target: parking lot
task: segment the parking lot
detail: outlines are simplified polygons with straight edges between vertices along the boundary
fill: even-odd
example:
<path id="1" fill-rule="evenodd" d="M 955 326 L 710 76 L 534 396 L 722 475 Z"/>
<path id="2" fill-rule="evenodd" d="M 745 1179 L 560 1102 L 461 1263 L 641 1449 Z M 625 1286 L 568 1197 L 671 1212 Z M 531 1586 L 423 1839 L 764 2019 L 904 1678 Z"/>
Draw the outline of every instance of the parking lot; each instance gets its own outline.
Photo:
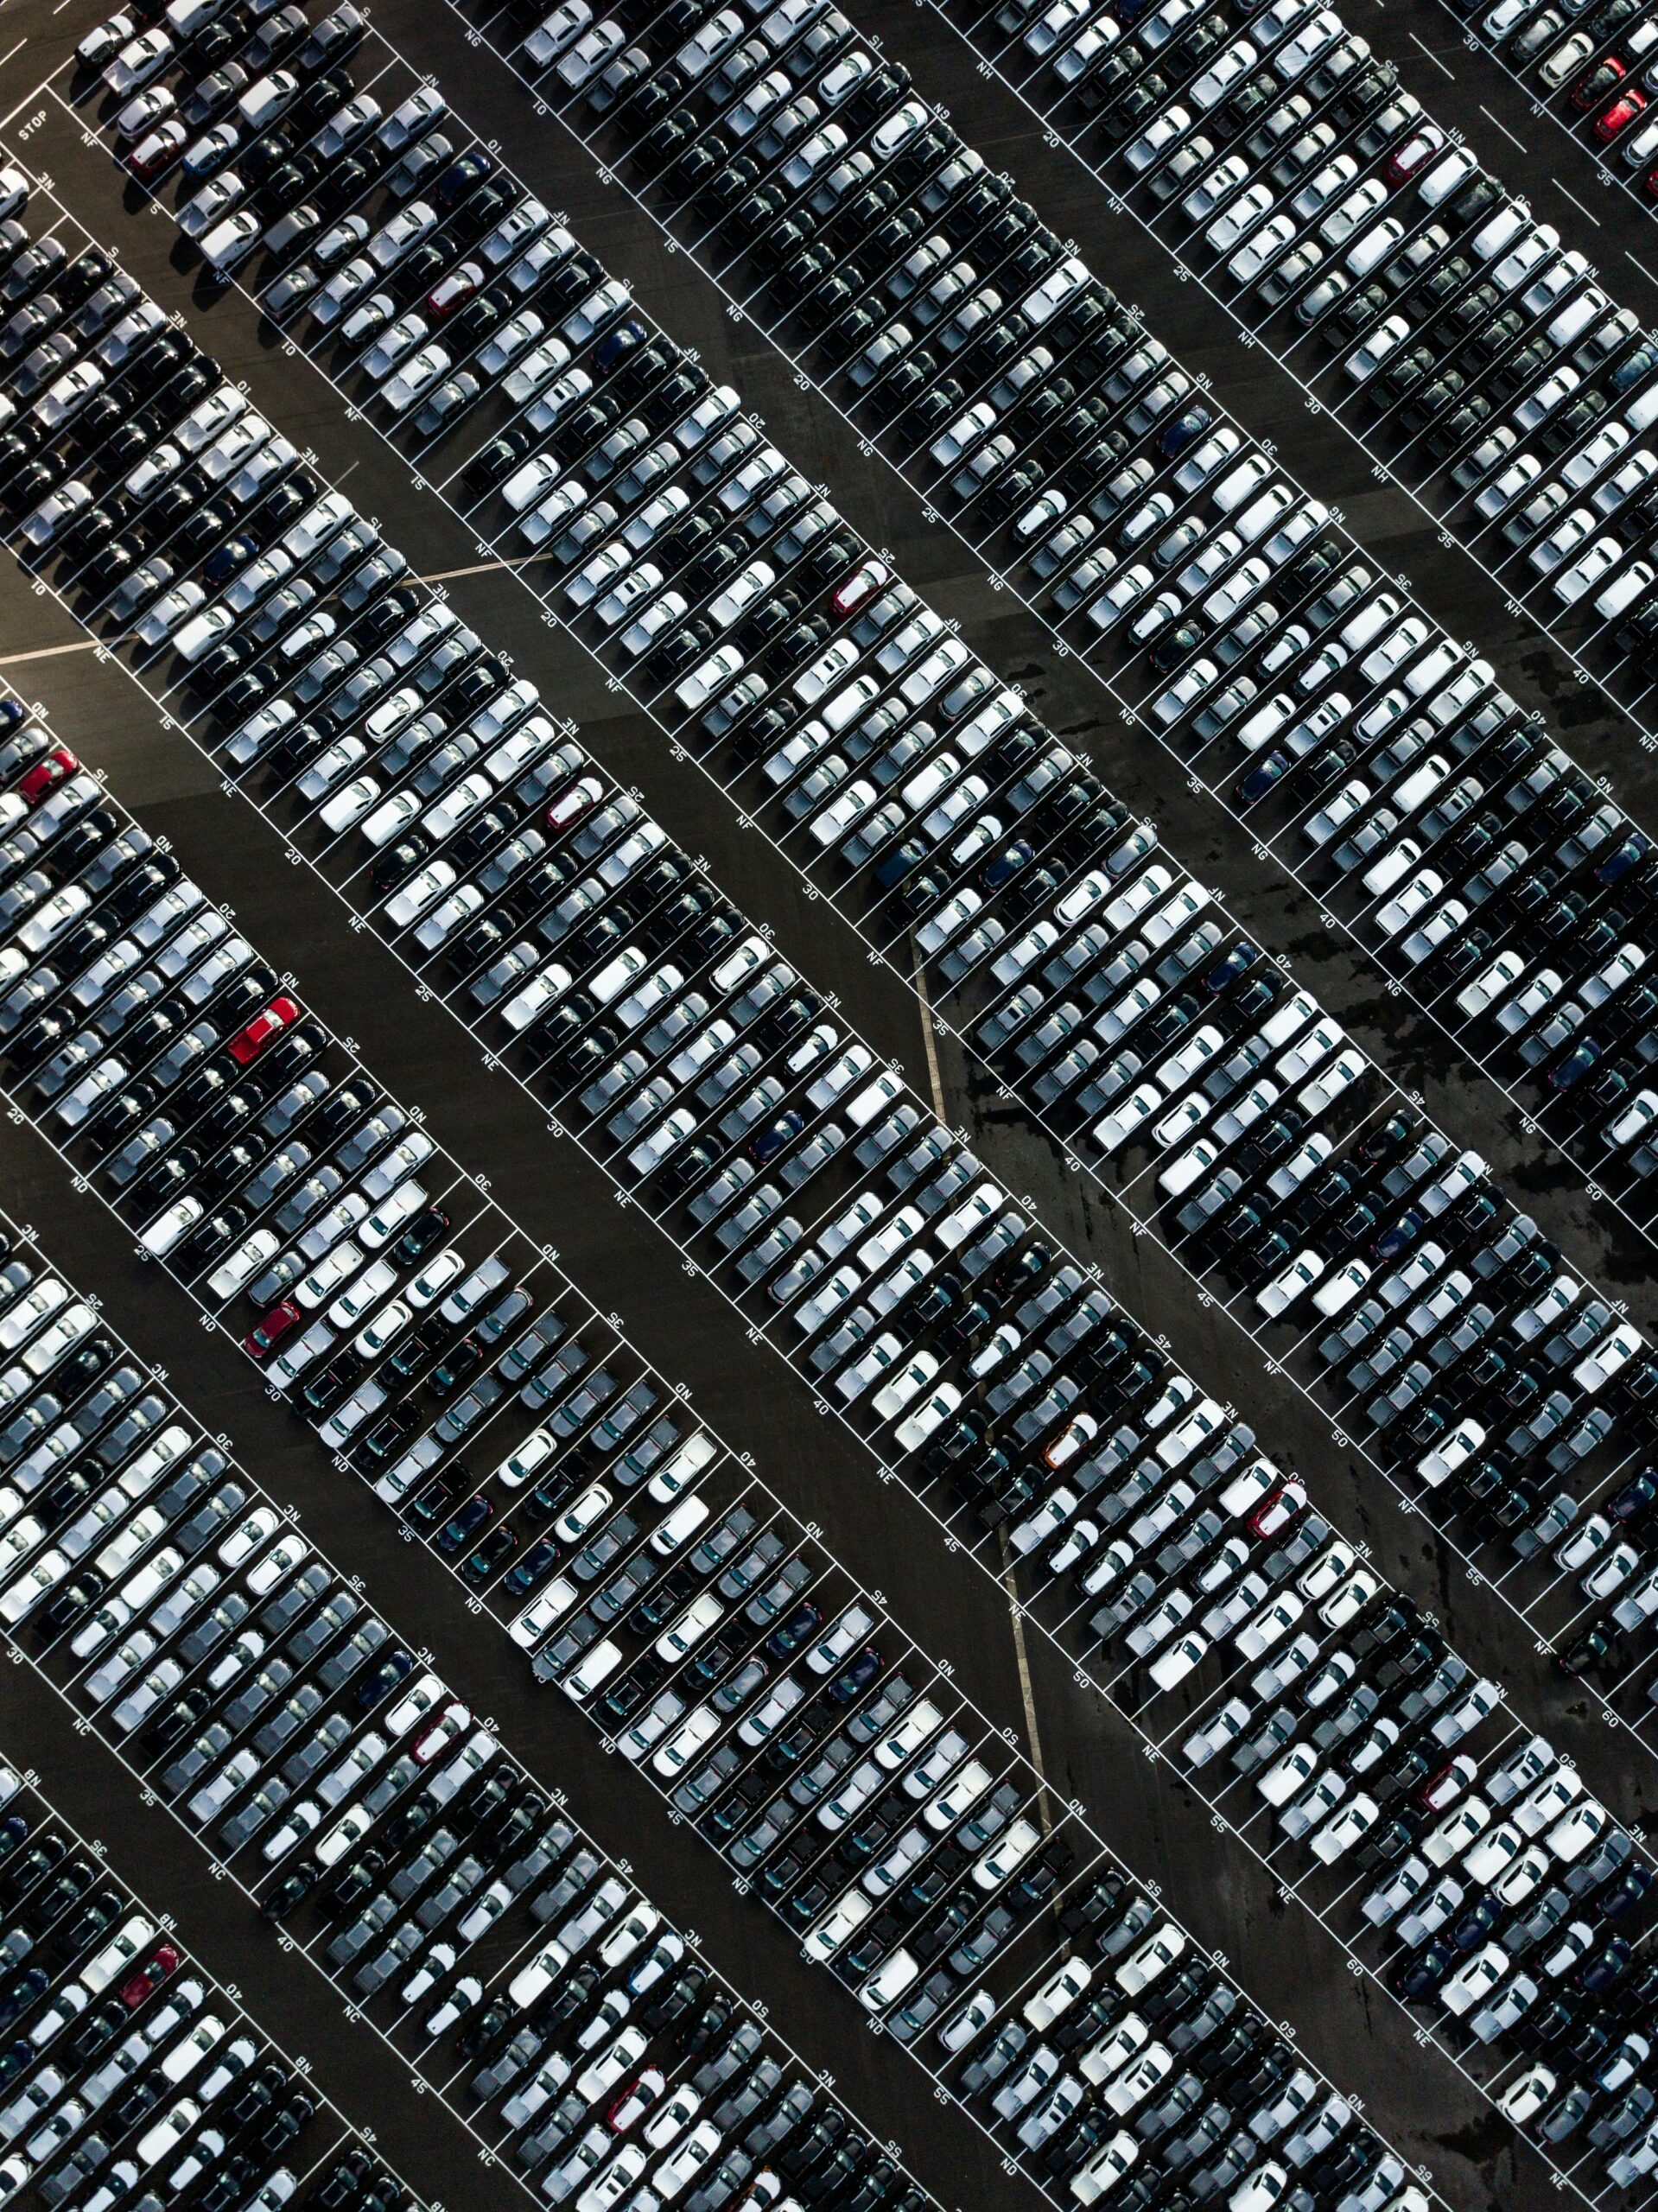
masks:
<path id="1" fill-rule="evenodd" d="M 2 674 L 48 709 L 54 733 L 107 779 L 394 1096 L 423 1107 L 437 1138 L 609 1324 L 581 1325 L 602 1365 L 619 1340 L 658 1373 L 687 1382 L 702 1415 L 850 1575 L 824 1617 L 859 1589 L 881 1591 L 905 1639 L 950 1659 L 955 1685 L 1033 1764 L 1028 1802 L 1075 1800 L 1080 1817 L 1144 1877 L 1341 2087 L 1363 2082 L 1371 2122 L 1457 2202 L 1540 2196 L 1547 2177 L 1343 1955 L 1344 1931 L 1277 1897 L 1273 1870 L 1248 1858 L 1175 1763 L 1152 1763 L 1133 1685 L 1112 1703 L 1071 1673 L 1060 1622 L 1010 1616 L 995 1528 L 950 1549 L 912 1485 L 873 1482 L 854 1430 L 815 1412 L 810 1390 L 774 1356 L 774 1325 L 688 1246 L 689 1271 L 660 1241 L 648 1208 L 617 1206 L 619 1142 L 545 1131 L 545 1116 L 506 1067 L 483 1063 L 491 1039 L 420 1000 L 410 959 L 353 927 L 360 854 L 297 838 L 223 792 L 203 733 L 162 726 L 118 662 L 92 654 L 70 612 L 14 575 Z M 901 927 L 812 883 L 759 805 L 670 752 L 653 722 L 576 639 L 549 630 L 526 577 L 505 566 L 505 530 L 443 509 L 393 446 L 346 417 L 335 393 L 241 304 L 200 290 L 164 216 L 130 193 L 56 97 L 23 103 L 0 136 L 527 677 L 746 915 L 1215 1399 L 1236 1408 L 1382 1573 L 1437 1616 L 1452 1645 L 1508 1688 L 1515 1711 L 1576 1756 L 1604 1802 L 1637 1823 L 1644 1808 L 1645 1756 L 1615 1731 L 1650 1711 L 1641 1668 L 1597 1700 L 1533 1647 L 1577 1628 L 1578 1600 L 1563 1586 L 1525 1624 L 1483 1557 L 1466 1572 L 1446 1540 L 1333 1443 L 1311 1357 L 1299 1365 L 1248 1325 L 1229 1288 L 1202 1304 L 1154 1210 L 1116 1204 L 1071 1164 L 1067 1135 L 1000 1091 L 947 1001 L 950 1028 L 930 1035 L 912 986 L 917 956 Z M 1645 1218 L 1585 1189 L 1582 1173 L 1521 1121 L 1526 1105 L 1459 1066 L 1426 1018 L 1388 994 L 1357 943 L 1274 870 L 1145 733 L 1122 724 L 1095 678 L 1055 652 L 1047 624 L 994 589 L 898 474 L 863 465 L 855 427 L 723 308 L 718 295 L 622 182 L 601 182 L 574 139 L 528 126 L 522 90 L 492 64 L 471 65 L 460 19 L 387 8 L 378 26 L 416 67 L 461 85 L 459 108 L 609 267 L 626 273 L 641 308 L 730 382 L 798 467 L 822 474 L 842 512 L 1116 791 L 1155 817 L 1167 849 L 1203 868 L 1232 921 L 1274 954 L 1610 1293 L 1648 1321 Z M 395 1544 L 395 1527 L 355 1482 L 346 1484 L 179 1296 L 129 1257 L 99 1198 L 68 1198 L 68 1173 L 27 1130 L 7 1129 L 8 1199 L 202 1414 L 217 1418 L 394 1618 L 418 1614 L 446 1672 L 528 1758 L 530 1745 L 567 1764 L 571 1809 L 695 1918 L 709 1958 L 766 2000 L 864 2122 L 899 2145 L 924 2187 L 1013 2198 L 1025 2184 L 836 2004 L 818 2003 L 789 1936 L 744 1910 L 705 1851 L 536 1688 L 509 1644 L 467 1618 L 437 1561 Z M 918 41 L 910 10 L 881 29 L 923 86 L 931 69 L 964 132 L 1211 375 L 1216 397 L 1296 463 L 1458 635 L 1468 630 L 1522 703 L 1554 706 L 1566 672 L 1521 615 L 1169 276 L 1166 255 L 1125 225 L 1110 225 L 1090 179 L 1070 175 L 1037 125 L 992 85 L 964 95 L 943 35 Z M 31 1695 L 28 1757 L 112 1834 L 128 1789 Z M 1550 717 L 1560 738 L 1641 817 L 1651 771 L 1610 717 Z M 11 5 L 30 43 L 3 70 L 21 99 L 85 25 Z M 256 1991 L 245 1962 L 267 1940 L 245 1926 L 226 1930 L 226 1967 Z M 1185 1732 L 1172 1712 L 1152 1732 L 1166 1741 Z M 382 2075 L 345 2063 L 377 2099 Z"/>

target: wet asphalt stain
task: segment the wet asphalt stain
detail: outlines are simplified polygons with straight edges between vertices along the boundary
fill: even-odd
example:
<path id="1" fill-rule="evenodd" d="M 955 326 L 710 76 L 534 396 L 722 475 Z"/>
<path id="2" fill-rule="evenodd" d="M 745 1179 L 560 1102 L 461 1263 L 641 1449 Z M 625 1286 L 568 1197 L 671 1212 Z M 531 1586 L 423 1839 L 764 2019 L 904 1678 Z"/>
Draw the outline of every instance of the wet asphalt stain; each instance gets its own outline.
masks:
<path id="1" fill-rule="evenodd" d="M 1521 1156 L 1508 1166 L 1508 1180 L 1518 1187 L 1531 1192 L 1555 1192 L 1575 1185 L 1579 1179 L 1559 1154 L 1540 1150 Z"/>
<path id="2" fill-rule="evenodd" d="M 1569 664 L 1546 652 L 1523 655 L 1519 664 L 1539 693 L 1551 702 L 1552 718 L 1562 730 L 1579 728 L 1605 719 L 1604 701 L 1591 684 L 1579 684 L 1570 671 Z"/>

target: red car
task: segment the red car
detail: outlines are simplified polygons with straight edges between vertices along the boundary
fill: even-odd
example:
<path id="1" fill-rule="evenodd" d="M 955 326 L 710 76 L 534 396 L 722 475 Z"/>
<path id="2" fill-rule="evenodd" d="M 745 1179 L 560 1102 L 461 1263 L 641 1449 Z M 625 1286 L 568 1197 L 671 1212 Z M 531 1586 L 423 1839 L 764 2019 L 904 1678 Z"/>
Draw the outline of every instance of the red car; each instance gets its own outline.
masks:
<path id="1" fill-rule="evenodd" d="M 1658 200 L 1658 164 L 1655 164 L 1646 174 L 1642 181 L 1642 188 L 1648 197 Z"/>
<path id="2" fill-rule="evenodd" d="M 238 1065 L 245 1066 L 254 1061 L 270 1042 L 299 1018 L 301 1011 L 296 1002 L 285 995 L 276 997 L 268 1007 L 228 1040 L 227 1049 Z"/>
<path id="3" fill-rule="evenodd" d="M 568 831 L 581 820 L 602 798 L 602 786 L 594 777 L 583 777 L 568 788 L 546 808 L 545 826 L 556 832 Z"/>
<path id="4" fill-rule="evenodd" d="M 1305 1484 L 1298 1478 L 1291 1478 L 1271 1491 L 1248 1517 L 1247 1525 L 1255 1538 L 1265 1539 L 1279 1533 L 1307 1502 Z"/>
<path id="5" fill-rule="evenodd" d="M 627 2131 L 660 2098 L 665 2087 L 665 2075 L 659 2068 L 652 2067 L 647 2069 L 621 2090 L 607 2111 L 606 2120 L 611 2128 L 619 2133 Z"/>
<path id="6" fill-rule="evenodd" d="M 873 556 L 861 563 L 836 588 L 830 597 L 830 607 L 835 614 L 842 617 L 848 615 L 891 581 L 893 571 L 886 563 Z"/>
<path id="7" fill-rule="evenodd" d="M 180 1954 L 172 1945 L 162 1943 L 147 1965 L 137 1971 L 121 1985 L 118 1992 L 119 2000 L 128 2010 L 136 2010 L 176 1970 L 180 1963 Z"/>
<path id="8" fill-rule="evenodd" d="M 470 1709 L 461 1701 L 451 1700 L 410 1745 L 410 1754 L 418 1765 L 428 1764 L 454 1740 L 471 1723 Z"/>
<path id="9" fill-rule="evenodd" d="M 125 157 L 126 164 L 135 176 L 146 181 L 167 168 L 188 143 L 187 133 L 175 118 L 147 132 Z"/>
<path id="10" fill-rule="evenodd" d="M 59 746 L 52 749 L 33 765 L 16 786 L 17 795 L 32 805 L 37 804 L 79 769 L 80 764 L 76 755 L 67 747 Z"/>
<path id="11" fill-rule="evenodd" d="M 1597 120 L 1593 127 L 1595 135 L 1603 143 L 1609 143 L 1640 116 L 1647 105 L 1645 95 L 1635 87 L 1628 87 Z"/>
<path id="12" fill-rule="evenodd" d="M 1084 1449 L 1098 1433 L 1098 1422 L 1090 1414 L 1078 1414 L 1041 1452 L 1043 1463 L 1054 1471 L 1061 1468 Z"/>
<path id="13" fill-rule="evenodd" d="M 1465 1753 L 1452 1759 L 1438 1770 L 1419 1789 L 1417 1795 L 1420 1803 L 1429 1811 L 1444 1811 L 1470 1788 L 1478 1771 L 1476 1763 Z"/>
<path id="14" fill-rule="evenodd" d="M 1616 87 L 1627 75 L 1626 65 L 1616 55 L 1610 56 L 1586 74 L 1572 93 L 1572 105 L 1581 111 L 1586 112 Z"/>
<path id="15" fill-rule="evenodd" d="M 1427 124 L 1417 130 L 1388 156 L 1383 166 L 1383 176 L 1389 184 L 1396 186 L 1404 182 L 1445 146 L 1444 136 L 1434 125 Z"/>
<path id="16" fill-rule="evenodd" d="M 270 1310 L 244 1338 L 244 1350 L 254 1359 L 263 1361 L 302 1319 L 301 1309 L 292 1300 L 284 1300 Z"/>
<path id="17" fill-rule="evenodd" d="M 441 321 L 457 310 L 475 294 L 485 280 L 486 272 L 478 262 L 464 262 L 445 276 L 426 298 L 423 309 L 433 321 Z"/>

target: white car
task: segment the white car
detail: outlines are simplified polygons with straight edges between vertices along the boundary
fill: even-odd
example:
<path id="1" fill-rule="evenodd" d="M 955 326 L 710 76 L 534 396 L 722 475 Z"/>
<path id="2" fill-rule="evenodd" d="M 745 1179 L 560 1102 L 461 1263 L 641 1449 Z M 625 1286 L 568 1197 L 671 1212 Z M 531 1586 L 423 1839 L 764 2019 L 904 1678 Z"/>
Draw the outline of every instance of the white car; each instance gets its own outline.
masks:
<path id="1" fill-rule="evenodd" d="M 50 492 L 30 512 L 18 533 L 32 546 L 44 549 L 72 518 L 92 503 L 89 487 L 76 478 Z M 175 592 L 193 591 L 200 597 L 200 587 L 175 587 Z M 141 622 L 135 632 L 143 639 L 143 626 Z M 174 594 L 166 594 L 170 601 Z"/>
<path id="2" fill-rule="evenodd" d="M 1410 334 L 1411 326 L 1404 315 L 1396 314 L 1387 319 L 1356 347 L 1345 364 L 1345 374 L 1356 384 L 1368 381 L 1385 363 Z"/>
<path id="3" fill-rule="evenodd" d="M 1437 1488 L 1447 1481 L 1486 1441 L 1486 1431 L 1480 1423 L 1466 1416 L 1417 1462 L 1417 1474 L 1431 1488 Z"/>
<path id="4" fill-rule="evenodd" d="M 1255 1303 L 1267 1319 L 1280 1319 L 1305 1294 L 1314 1288 L 1328 1269 L 1328 1261 L 1310 1247 L 1300 1252 L 1255 1294 Z"/>
<path id="5" fill-rule="evenodd" d="M 1614 537 L 1607 536 L 1594 541 L 1582 555 L 1552 577 L 1551 588 L 1564 605 L 1570 606 L 1599 587 L 1626 556 L 1626 549 Z"/>
<path id="6" fill-rule="evenodd" d="M 179 627 L 172 641 L 175 652 L 187 663 L 195 661 L 234 626 L 237 616 L 229 606 L 218 604 L 201 610 Z"/>
<path id="7" fill-rule="evenodd" d="M 698 667 L 675 687 L 675 696 L 688 714 L 705 706 L 718 690 L 730 683 L 742 670 L 745 658 L 736 645 L 729 643 L 721 645 Z"/>
<path id="8" fill-rule="evenodd" d="M 1329 1866 L 1358 1844 L 1381 1818 L 1380 1808 L 1374 1799 L 1362 1793 L 1335 1810 L 1312 1834 L 1309 1845 L 1315 1856 L 1323 1863 Z"/>
<path id="9" fill-rule="evenodd" d="M 1094 0 L 1055 0 L 1024 34 L 1023 42 L 1027 51 L 1039 60 L 1046 57 L 1063 43 L 1088 19 Z"/>
<path id="10" fill-rule="evenodd" d="M 1016 1819 L 973 1866 L 970 1878 L 977 1886 L 987 1891 L 997 1888 L 1006 1882 L 1040 1843 L 1041 1833 L 1029 1820 Z"/>
<path id="11" fill-rule="evenodd" d="M 425 86 L 405 100 L 380 124 L 376 135 L 379 143 L 388 154 L 397 155 L 418 138 L 423 138 L 448 113 L 448 103 L 433 86 Z"/>
<path id="12" fill-rule="evenodd" d="M 429 343 L 412 355 L 382 387 L 382 395 L 391 410 L 402 414 L 440 382 L 452 365 L 451 356 L 441 344 Z"/>
<path id="13" fill-rule="evenodd" d="M 939 2043 L 952 2056 L 957 2056 L 981 2035 L 994 2017 L 998 2009 L 997 2000 L 986 1991 L 981 1990 L 974 1993 L 937 2031 Z"/>
<path id="14" fill-rule="evenodd" d="M 194 240 L 200 238 L 215 223 L 233 210 L 245 195 L 247 187 L 233 170 L 220 172 L 178 208 L 176 220 L 187 237 Z"/>
<path id="15" fill-rule="evenodd" d="M 191 1194 L 178 1199 L 144 1229 L 137 1240 L 143 1249 L 153 1258 L 165 1258 L 202 1217 L 206 1208 L 201 1199 Z"/>
<path id="16" fill-rule="evenodd" d="M 1534 455 L 1523 453 L 1483 486 L 1474 499 L 1475 509 L 1488 521 L 1503 513 L 1542 476 L 1542 462 Z"/>
<path id="17" fill-rule="evenodd" d="M 1492 1994 L 1509 1970 L 1509 1955 L 1499 1944 L 1491 1942 L 1481 1947 L 1440 1985 L 1438 1993 L 1439 2004 L 1458 2018 Z"/>
<path id="18" fill-rule="evenodd" d="M 1189 222 L 1197 225 L 1209 218 L 1245 182 L 1249 174 L 1249 162 L 1242 154 L 1234 154 L 1217 164 L 1184 197 L 1181 211 Z"/>
<path id="19" fill-rule="evenodd" d="M 607 1637 L 594 1644 L 569 1672 L 562 1678 L 560 1686 L 574 1702 L 585 1702 L 623 1662 L 624 1655 L 619 1646 Z"/>
<path id="20" fill-rule="evenodd" d="M 1094 1969 L 1089 1961 L 1081 1958 L 1068 1959 L 1041 1984 L 1022 2006 L 1022 2016 L 1032 2031 L 1044 2031 L 1087 1990 L 1092 1980 Z"/>
<path id="21" fill-rule="evenodd" d="M 1083 261 L 1075 256 L 1068 257 L 1030 295 L 1020 303 L 1021 312 L 1032 325 L 1039 327 L 1061 311 L 1070 299 L 1091 280 L 1091 273 Z"/>
<path id="22" fill-rule="evenodd" d="M 587 0 L 564 0 L 523 41 L 522 51 L 525 58 L 537 68 L 549 67 L 591 26 L 594 12 Z"/>
<path id="23" fill-rule="evenodd" d="M 1175 2060 L 1166 2046 L 1159 2042 L 1151 2043 L 1134 2063 L 1106 2085 L 1102 2094 L 1102 2101 L 1115 2115 L 1122 2119 L 1136 2109 L 1172 2071 Z"/>
<path id="24" fill-rule="evenodd" d="M 1071 2176 L 1069 2185 L 1071 2196 L 1082 2206 L 1089 2208 L 1109 2195 L 1140 2157 L 1140 2145 L 1136 2135 L 1126 2129 L 1113 2137 Z"/>
<path id="25" fill-rule="evenodd" d="M 1558 2085 L 1558 2076 L 1547 2064 L 1538 2062 L 1524 2069 L 1497 2098 L 1498 2109 L 1517 2126 L 1523 2126 L 1534 2117 L 1554 2094 Z"/>
<path id="26" fill-rule="evenodd" d="M 1290 2172 L 1278 2162 L 1269 2160 L 1255 2170 L 1231 2193 L 1228 2200 L 1229 2212 L 1274 2212 L 1289 2193 L 1292 2185 Z M 1394 2199 L 1390 2212 L 1407 2212 L 1407 2209 L 1401 2199 Z"/>
<path id="27" fill-rule="evenodd" d="M 1324 1318 L 1331 1319 L 1340 1314 L 1359 1296 L 1371 1279 L 1373 1271 L 1368 1263 L 1358 1260 L 1349 1260 L 1331 1273 L 1312 1292 L 1313 1306 Z"/>
<path id="28" fill-rule="evenodd" d="M 1527 963 L 1523 955 L 1512 947 L 1501 951 L 1477 976 L 1457 994 L 1457 1004 L 1464 1015 L 1472 1020 L 1488 1012 L 1499 1000 L 1505 998 L 1515 983 L 1524 972 Z"/>
<path id="29" fill-rule="evenodd" d="M 834 1956 L 874 1910 L 873 1903 L 856 1884 L 843 1893 L 811 1926 L 802 1945 L 804 1955 L 819 1964 Z"/>
<path id="30" fill-rule="evenodd" d="M 516 315 L 493 334 L 476 358 L 476 365 L 480 373 L 490 378 L 500 378 L 525 347 L 540 337 L 544 327 L 541 316 L 527 309 Z"/>
<path id="31" fill-rule="evenodd" d="M 1166 1921 L 1147 1936 L 1115 1970 L 1114 1978 L 1119 1989 L 1128 1997 L 1135 1997 L 1185 1953 L 1188 1940 L 1183 1930 Z"/>
<path id="32" fill-rule="evenodd" d="M 1154 1083 L 1142 1083 L 1121 1103 L 1096 1123 L 1091 1133 L 1095 1142 L 1107 1154 L 1121 1149 L 1140 1127 L 1165 1105 L 1165 1094 Z"/>
<path id="33" fill-rule="evenodd" d="M 1159 1693 L 1167 1693 L 1177 1687 L 1197 1668 L 1210 1648 L 1207 1637 L 1200 1631 L 1191 1629 L 1175 1637 L 1158 1656 L 1147 1669 L 1149 1680 Z"/>
<path id="34" fill-rule="evenodd" d="M 157 26 L 127 41 L 102 69 L 103 79 L 109 92 L 124 99 L 151 80 L 173 60 L 175 53 L 175 41 L 168 30 Z"/>
<path id="35" fill-rule="evenodd" d="M 250 255 L 259 240 L 262 226 L 258 216 L 250 209 L 241 209 L 212 227 L 200 241 L 202 257 L 217 275 L 227 276 Z"/>
<path id="36" fill-rule="evenodd" d="M 397 365 L 430 335 L 426 319 L 418 313 L 411 312 L 403 315 L 382 331 L 363 356 L 361 365 L 365 373 L 377 382 L 383 382 Z"/>
<path id="37" fill-rule="evenodd" d="M 51 431 L 60 429 L 105 382 L 104 371 L 96 363 L 81 362 L 54 382 L 35 405 L 34 415 Z"/>
<path id="38" fill-rule="evenodd" d="M 1204 234 L 1207 243 L 1218 254 L 1229 254 L 1243 240 L 1274 206 L 1274 195 L 1267 184 L 1257 182 L 1242 193 L 1209 225 Z"/>
<path id="39" fill-rule="evenodd" d="M 1239 284 L 1253 284 L 1295 238 L 1298 230 L 1293 216 L 1279 212 L 1260 226 L 1231 257 L 1228 264 L 1229 273 Z"/>
<path id="40" fill-rule="evenodd" d="M 651 1759 L 652 1768 L 660 1777 L 674 1781 L 724 1725 L 711 1707 L 703 1704 L 692 1712 L 655 1752 Z"/>
<path id="41" fill-rule="evenodd" d="M 921 1974 L 921 1966 L 911 1950 L 901 1948 L 892 1954 L 858 1989 L 859 2002 L 871 2013 L 886 2012 L 903 1996 Z"/>

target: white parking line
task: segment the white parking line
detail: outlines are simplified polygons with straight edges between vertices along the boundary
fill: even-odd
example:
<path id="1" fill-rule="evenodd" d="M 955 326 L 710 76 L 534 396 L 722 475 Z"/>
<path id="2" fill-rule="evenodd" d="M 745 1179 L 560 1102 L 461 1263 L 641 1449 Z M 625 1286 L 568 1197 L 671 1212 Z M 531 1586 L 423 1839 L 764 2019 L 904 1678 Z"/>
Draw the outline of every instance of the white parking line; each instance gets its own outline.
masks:
<path id="1" fill-rule="evenodd" d="M 1527 150 L 1523 142 L 1483 104 L 1480 103 L 1480 111 L 1522 153 Z"/>
<path id="2" fill-rule="evenodd" d="M 1454 79 L 1455 73 L 1443 59 L 1428 47 L 1413 30 L 1407 34 L 1425 56 L 1445 74 L 1447 78 Z"/>
<path id="3" fill-rule="evenodd" d="M 7 655 L 0 655 L 0 668 L 16 666 L 24 664 L 48 660 L 98 649 L 99 640 L 90 639 L 67 642 L 52 646 Z"/>

